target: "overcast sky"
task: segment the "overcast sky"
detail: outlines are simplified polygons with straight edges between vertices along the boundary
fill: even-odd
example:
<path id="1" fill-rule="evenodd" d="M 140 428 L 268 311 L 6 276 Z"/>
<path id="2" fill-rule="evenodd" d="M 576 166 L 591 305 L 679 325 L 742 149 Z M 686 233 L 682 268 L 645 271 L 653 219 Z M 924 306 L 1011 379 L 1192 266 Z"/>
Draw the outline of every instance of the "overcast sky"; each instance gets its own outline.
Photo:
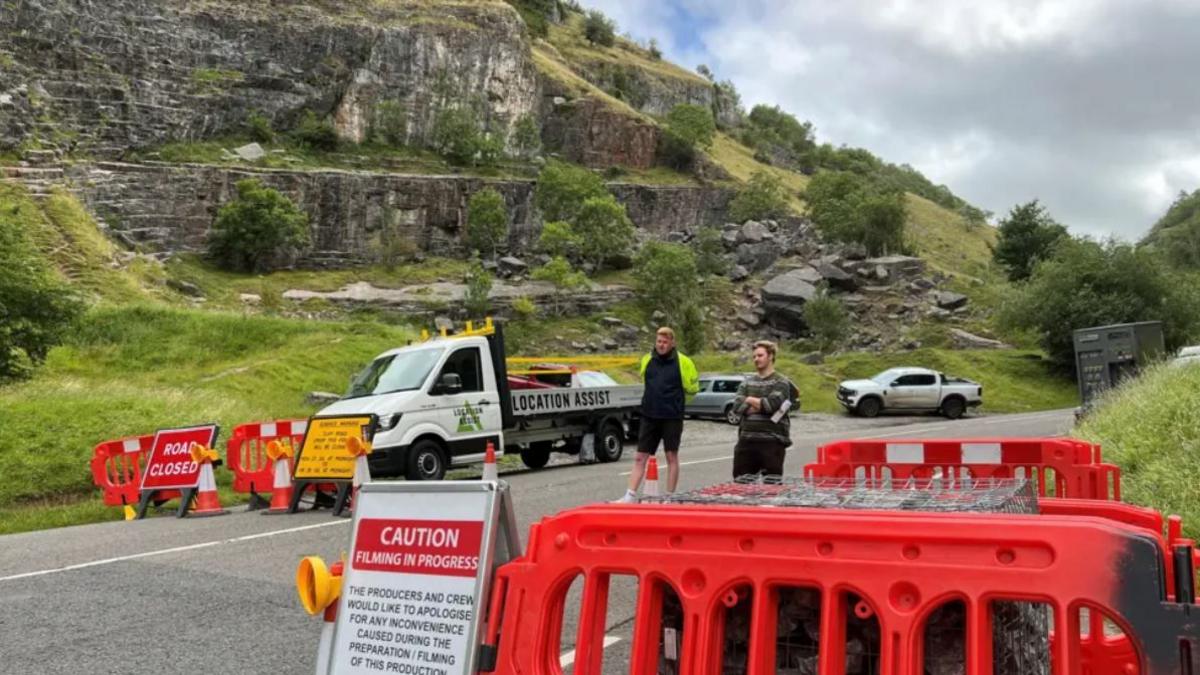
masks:
<path id="1" fill-rule="evenodd" d="M 1074 233 L 1137 239 L 1159 218 L 1180 190 L 1200 189 L 1200 0 L 1008 0 L 979 3 L 952 0 L 584 0 L 615 19 L 620 30 L 642 40 L 656 37 L 668 59 L 689 67 L 707 64 L 719 79 L 733 79 L 747 108 L 757 103 L 774 104 L 814 124 L 819 141 L 865 147 L 888 162 L 910 164 L 974 204 L 1003 216 L 1015 204 L 1037 198 Z"/>

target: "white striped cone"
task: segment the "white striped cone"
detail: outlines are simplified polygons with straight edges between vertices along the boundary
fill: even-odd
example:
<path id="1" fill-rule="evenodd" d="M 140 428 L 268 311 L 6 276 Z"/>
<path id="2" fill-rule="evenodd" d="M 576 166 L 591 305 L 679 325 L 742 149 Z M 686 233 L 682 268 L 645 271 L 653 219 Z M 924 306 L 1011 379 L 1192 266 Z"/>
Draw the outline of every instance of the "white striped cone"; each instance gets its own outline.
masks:
<path id="1" fill-rule="evenodd" d="M 367 456 L 364 454 L 356 457 L 355 469 L 352 481 L 352 484 L 356 491 L 362 484 L 371 482 L 369 467 Z"/>
<path id="2" fill-rule="evenodd" d="M 228 513 L 220 507 L 212 464 L 205 462 L 201 466 L 196 499 L 196 505 L 190 514 L 199 516 L 208 515 L 218 515 Z"/>
<path id="3" fill-rule="evenodd" d="M 288 457 L 279 457 L 274 463 L 273 485 L 270 504 L 266 514 L 278 514 L 285 513 L 289 510 L 293 493 Z"/>
<path id="4" fill-rule="evenodd" d="M 494 481 L 498 480 L 498 469 L 495 458 L 495 451 L 493 441 L 488 441 L 486 447 L 485 461 L 483 465 L 481 481 Z"/>

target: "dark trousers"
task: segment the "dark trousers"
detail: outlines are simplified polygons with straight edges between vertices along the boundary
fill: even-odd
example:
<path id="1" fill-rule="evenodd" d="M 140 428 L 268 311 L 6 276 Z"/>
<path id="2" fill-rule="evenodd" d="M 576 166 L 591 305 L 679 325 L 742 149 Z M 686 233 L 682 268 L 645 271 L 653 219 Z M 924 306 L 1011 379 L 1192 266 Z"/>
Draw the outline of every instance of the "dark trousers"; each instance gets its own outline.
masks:
<path id="1" fill-rule="evenodd" d="M 779 476 L 783 475 L 786 447 L 779 441 L 767 439 L 740 438 L 735 446 L 733 462 L 733 477 L 755 474 L 775 475 Z"/>

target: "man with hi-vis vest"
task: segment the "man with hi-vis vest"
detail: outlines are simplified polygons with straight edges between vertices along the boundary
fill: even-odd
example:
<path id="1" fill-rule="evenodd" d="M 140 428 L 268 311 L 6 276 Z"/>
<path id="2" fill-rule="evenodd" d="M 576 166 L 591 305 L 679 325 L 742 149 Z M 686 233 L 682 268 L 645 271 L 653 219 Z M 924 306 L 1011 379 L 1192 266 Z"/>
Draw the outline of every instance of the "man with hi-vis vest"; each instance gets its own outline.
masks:
<path id="1" fill-rule="evenodd" d="M 678 452 L 681 440 L 686 400 L 699 392 L 698 374 L 692 361 L 676 349 L 675 335 L 671 327 L 658 328 L 654 350 L 641 359 L 640 370 L 644 384 L 637 453 L 626 493 L 619 501 L 629 503 L 638 501 L 637 491 L 643 479 L 648 458 L 656 453 L 661 441 L 668 462 L 667 493 L 675 492 L 679 476 Z"/>
<path id="2" fill-rule="evenodd" d="M 791 381 L 774 370 L 777 346 L 771 341 L 759 341 L 754 344 L 753 357 L 756 374 L 749 377 L 741 384 L 733 404 L 735 410 L 742 415 L 733 460 L 733 477 L 757 474 L 783 476 L 786 448 L 791 445 L 789 411 L 798 405 L 798 391 Z"/>

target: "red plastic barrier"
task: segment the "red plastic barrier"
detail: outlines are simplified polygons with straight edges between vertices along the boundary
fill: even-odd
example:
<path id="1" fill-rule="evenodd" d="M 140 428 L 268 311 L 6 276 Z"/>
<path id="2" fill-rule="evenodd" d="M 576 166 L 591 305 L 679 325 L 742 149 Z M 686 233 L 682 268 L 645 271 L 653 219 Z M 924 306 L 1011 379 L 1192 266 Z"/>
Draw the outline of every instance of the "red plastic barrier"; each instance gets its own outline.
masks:
<path id="1" fill-rule="evenodd" d="M 974 478 L 1026 478 L 1035 482 L 1039 495 L 1087 499 L 1120 500 L 1120 468 L 1101 461 L 1100 446 L 1074 439 L 1050 438 L 1004 438 L 1000 439 L 923 439 L 849 440 L 837 441 L 817 448 L 817 461 L 804 467 L 806 477 L 862 477 L 875 480 L 918 478 L 929 479 L 939 474 L 948 479 L 964 478 L 964 471 Z"/>
<path id="2" fill-rule="evenodd" d="M 851 616 L 878 621 L 878 671 L 890 675 L 923 675 L 926 620 L 946 602 L 962 602 L 965 609 L 965 662 L 968 675 L 993 673 L 992 602 L 1001 601 L 1041 602 L 1053 611 L 1049 657 L 1054 675 L 1165 675 L 1200 671 L 1200 650 L 1180 645 L 1200 645 L 1197 606 L 1167 602 L 1161 542 L 1142 527 L 1092 515 L 1028 515 L 662 505 L 600 505 L 571 510 L 533 525 L 525 556 L 499 568 L 485 635 L 497 654 L 495 673 L 533 675 L 558 674 L 565 599 L 576 577 L 583 579 L 574 661 L 576 675 L 601 673 L 609 584 L 613 575 L 631 575 L 639 581 L 630 663 L 622 671 L 637 675 L 657 674 L 666 633 L 661 621 L 667 588 L 677 597 L 682 612 L 678 675 L 714 675 L 727 671 L 724 636 L 726 609 L 748 600 L 747 651 L 741 655 L 748 675 L 775 673 L 781 587 L 802 588 L 819 598 L 818 675 L 847 673 L 846 629 Z M 1107 640 L 1090 613 L 1103 613 L 1125 636 Z M 1080 610 L 1089 609 L 1088 638 L 1081 638 Z"/>
<path id="3" fill-rule="evenodd" d="M 271 440 L 288 439 L 298 449 L 302 441 L 307 425 L 306 419 L 246 423 L 235 427 L 226 445 L 226 462 L 234 475 L 233 490 L 254 495 L 269 495 L 273 489 L 273 464 L 266 454 L 266 446 Z"/>
<path id="4" fill-rule="evenodd" d="M 104 504 L 111 506 L 136 505 L 139 501 L 141 478 L 143 466 L 154 440 L 154 434 L 100 442 L 95 446 L 90 466 L 95 485 L 102 490 Z M 178 498 L 182 495 L 176 490 L 159 491 L 159 498 L 163 500 Z"/>

